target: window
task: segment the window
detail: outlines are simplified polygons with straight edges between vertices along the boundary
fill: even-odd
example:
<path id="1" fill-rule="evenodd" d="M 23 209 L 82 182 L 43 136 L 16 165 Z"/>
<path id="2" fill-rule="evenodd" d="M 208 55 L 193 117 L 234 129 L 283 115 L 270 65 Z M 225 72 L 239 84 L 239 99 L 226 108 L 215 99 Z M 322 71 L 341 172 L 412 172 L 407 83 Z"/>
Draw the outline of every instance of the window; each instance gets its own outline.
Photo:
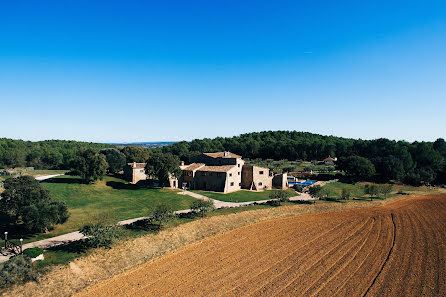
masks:
<path id="1" fill-rule="evenodd" d="M 240 168 L 240 164 L 238 164 L 239 169 Z"/>
<path id="2" fill-rule="evenodd" d="M 241 186 L 241 183 L 239 183 L 239 186 Z"/>
<path id="3" fill-rule="evenodd" d="M 232 173 L 229 173 L 229 176 L 232 177 Z"/>
<path id="4" fill-rule="evenodd" d="M 242 173 L 238 172 L 238 176 L 239 175 Z"/>
<path id="5" fill-rule="evenodd" d="M 209 176 L 213 176 L 213 173 L 209 173 Z"/>
<path id="6" fill-rule="evenodd" d="M 140 172 L 143 173 L 144 173 L 144 169 L 141 169 Z"/>
<path id="7" fill-rule="evenodd" d="M 259 171 L 259 174 L 262 175 L 264 174 L 264 171 Z"/>
<path id="8" fill-rule="evenodd" d="M 232 182 L 231 181 L 230 186 L 234 186 L 234 182 Z"/>
<path id="9" fill-rule="evenodd" d="M 262 186 L 262 182 L 259 182 L 258 185 L 261 186 Z"/>
<path id="10" fill-rule="evenodd" d="M 205 172 L 201 172 L 201 175 L 204 176 L 205 176 Z"/>

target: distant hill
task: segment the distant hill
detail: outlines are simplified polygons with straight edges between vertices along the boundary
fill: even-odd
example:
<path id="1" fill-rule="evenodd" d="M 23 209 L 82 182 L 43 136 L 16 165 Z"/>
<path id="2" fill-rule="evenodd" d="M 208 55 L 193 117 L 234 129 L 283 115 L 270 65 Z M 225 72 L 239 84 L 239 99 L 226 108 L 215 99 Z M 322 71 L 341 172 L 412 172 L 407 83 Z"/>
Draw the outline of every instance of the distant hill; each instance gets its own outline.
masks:
<path id="1" fill-rule="evenodd" d="M 160 147 L 167 146 L 174 144 L 176 142 L 134 142 L 132 143 L 109 143 L 110 145 L 119 146 L 117 147 L 134 146 L 138 146 L 148 148 L 156 148 Z"/>

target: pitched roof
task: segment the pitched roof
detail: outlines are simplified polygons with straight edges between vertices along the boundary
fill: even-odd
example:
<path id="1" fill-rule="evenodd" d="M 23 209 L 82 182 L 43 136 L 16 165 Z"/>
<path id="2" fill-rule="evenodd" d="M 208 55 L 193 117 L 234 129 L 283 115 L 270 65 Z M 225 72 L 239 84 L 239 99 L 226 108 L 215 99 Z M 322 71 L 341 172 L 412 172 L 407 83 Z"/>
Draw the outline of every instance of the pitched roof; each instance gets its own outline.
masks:
<path id="1" fill-rule="evenodd" d="M 192 164 L 184 166 L 182 169 L 183 170 L 193 171 L 199 169 L 201 167 L 205 166 L 205 164 L 203 163 L 192 163 Z"/>
<path id="2" fill-rule="evenodd" d="M 229 152 L 216 152 L 214 153 L 202 153 L 205 155 L 214 158 L 239 158 L 241 159 L 242 157 L 236 154 Z"/>
<path id="3" fill-rule="evenodd" d="M 325 162 L 332 161 L 332 162 L 336 160 L 334 159 L 329 156 L 329 157 L 324 159 L 323 161 Z"/>
<path id="4" fill-rule="evenodd" d="M 214 172 L 227 172 L 237 166 L 235 165 L 225 165 L 221 166 L 205 166 L 201 168 L 198 170 L 196 171 Z"/>
<path id="5" fill-rule="evenodd" d="M 146 164 L 147 163 L 138 163 L 134 162 L 132 163 L 128 163 L 127 165 L 133 168 L 145 168 Z"/>

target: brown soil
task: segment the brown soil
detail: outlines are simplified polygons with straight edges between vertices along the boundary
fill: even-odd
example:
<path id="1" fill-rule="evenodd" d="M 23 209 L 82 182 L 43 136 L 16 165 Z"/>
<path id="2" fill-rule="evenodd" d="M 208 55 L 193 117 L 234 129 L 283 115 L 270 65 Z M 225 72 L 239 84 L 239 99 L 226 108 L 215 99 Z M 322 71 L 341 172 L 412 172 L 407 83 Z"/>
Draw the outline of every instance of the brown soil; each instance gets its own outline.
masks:
<path id="1" fill-rule="evenodd" d="M 132 270 L 96 284 L 79 293 L 80 296 L 300 296 L 446 296 L 446 195 L 434 195 L 417 197 L 391 202 L 383 206 L 303 215 L 266 221 L 233 230 L 191 245 L 174 253 L 155 259 Z"/>

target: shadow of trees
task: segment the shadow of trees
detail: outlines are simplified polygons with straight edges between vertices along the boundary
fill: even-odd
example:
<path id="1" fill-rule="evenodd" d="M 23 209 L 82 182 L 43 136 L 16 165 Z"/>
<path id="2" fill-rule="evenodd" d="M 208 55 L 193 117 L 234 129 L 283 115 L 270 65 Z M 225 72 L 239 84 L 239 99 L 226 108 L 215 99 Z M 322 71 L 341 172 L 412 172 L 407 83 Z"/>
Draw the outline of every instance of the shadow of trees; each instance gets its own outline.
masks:
<path id="1" fill-rule="evenodd" d="M 58 183 L 75 184 L 84 184 L 84 183 L 81 179 L 77 178 L 67 177 L 61 177 L 57 178 L 52 178 L 45 180 L 42 181 L 42 183 Z"/>

